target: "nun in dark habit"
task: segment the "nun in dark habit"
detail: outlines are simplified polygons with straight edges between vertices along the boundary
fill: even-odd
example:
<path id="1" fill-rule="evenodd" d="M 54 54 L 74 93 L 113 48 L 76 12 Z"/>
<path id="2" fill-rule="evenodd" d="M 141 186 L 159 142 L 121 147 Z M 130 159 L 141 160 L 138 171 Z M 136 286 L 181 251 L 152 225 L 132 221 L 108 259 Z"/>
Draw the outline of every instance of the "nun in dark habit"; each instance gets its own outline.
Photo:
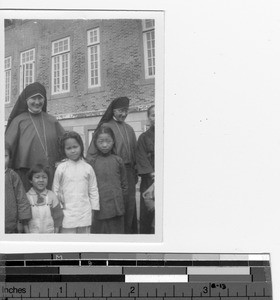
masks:
<path id="1" fill-rule="evenodd" d="M 11 149 L 10 167 L 18 173 L 23 183 L 26 192 L 32 187 L 28 179 L 27 174 L 30 168 L 39 163 L 49 167 L 50 171 L 50 177 L 46 188 L 51 189 L 55 167 L 55 163 L 60 160 L 58 148 L 58 139 L 65 131 L 55 117 L 47 113 L 47 100 L 45 87 L 41 84 L 36 82 L 27 86 L 19 96 L 12 110 L 7 123 L 5 135 L 5 141 L 10 145 Z"/>
<path id="2" fill-rule="evenodd" d="M 129 104 L 129 99 L 126 97 L 120 97 L 113 100 L 108 107 L 101 119 L 95 131 L 101 126 L 105 126 L 109 127 L 113 130 L 115 137 L 115 142 L 114 149 L 116 154 L 122 158 L 125 165 L 127 175 L 128 187 L 128 193 L 125 197 L 125 234 L 133 234 L 138 233 L 137 226 L 136 201 L 135 196 L 136 192 L 135 186 L 137 182 L 136 162 L 135 155 L 137 143 L 135 133 L 132 127 L 124 122 L 128 114 Z M 86 158 L 89 162 L 94 158 L 97 153 L 97 150 L 94 144 L 94 140 L 93 138 L 89 147 Z"/>

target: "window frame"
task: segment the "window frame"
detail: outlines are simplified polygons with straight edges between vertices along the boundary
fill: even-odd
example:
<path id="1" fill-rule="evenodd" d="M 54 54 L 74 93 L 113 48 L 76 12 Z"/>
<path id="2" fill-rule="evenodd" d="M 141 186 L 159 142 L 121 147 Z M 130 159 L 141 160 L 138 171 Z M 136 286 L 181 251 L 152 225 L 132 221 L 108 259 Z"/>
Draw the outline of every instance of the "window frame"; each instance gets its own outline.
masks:
<path id="1" fill-rule="evenodd" d="M 4 62 L 5 80 L 5 104 L 7 104 L 11 102 L 11 76 L 12 62 L 12 58 L 13 57 L 9 56 L 7 57 L 6 57 Z M 8 66 L 6 66 L 6 62 L 9 61 Z M 8 83 L 7 80 L 7 76 L 8 78 Z M 7 88 L 8 85 L 8 90 Z"/>
<path id="2" fill-rule="evenodd" d="M 155 19 L 145 19 L 143 20 L 142 21 L 142 32 L 143 36 L 144 56 L 144 61 L 145 77 L 146 79 L 155 78 Z M 154 43 L 154 48 L 152 48 L 148 49 L 148 41 L 149 43 L 148 35 L 152 35 L 153 34 L 154 35 L 154 39 L 150 39 L 152 40 L 150 41 Z M 152 51 L 154 55 L 150 57 L 149 56 L 148 52 L 149 52 L 150 49 Z M 152 22 L 151 26 L 147 26 L 147 22 L 145 21 L 152 21 Z M 149 66 L 149 58 L 153 61 L 151 66 Z M 152 73 L 151 75 L 149 71 L 152 67 Z"/>
<path id="3" fill-rule="evenodd" d="M 88 88 L 96 88 L 101 86 L 101 52 L 100 47 L 101 49 L 100 42 L 100 27 L 97 27 L 87 30 L 87 53 L 88 63 L 87 67 L 88 71 Z M 91 65 L 92 64 L 91 55 L 92 55 L 91 50 L 91 49 L 96 48 L 97 61 L 97 77 L 98 83 L 96 84 L 92 84 L 92 79 L 94 79 L 91 75 L 92 71 L 95 71 L 96 69 L 92 70 Z M 90 41 L 90 33 L 94 31 L 97 31 L 97 40 L 93 41 Z"/>
<path id="4" fill-rule="evenodd" d="M 36 53 L 35 48 L 32 48 L 25 51 L 22 51 L 20 54 L 20 92 L 23 91 L 26 86 L 34 82 L 35 80 L 35 57 Z M 33 52 L 33 57 L 32 61 L 30 58 L 28 61 L 24 61 L 23 63 L 23 56 L 28 54 L 29 52 Z M 28 70 L 32 70 L 31 80 L 27 82 L 26 78 L 29 77 L 26 73 L 28 69 L 26 67 L 27 65 L 32 67 Z M 29 55 L 30 57 L 30 54 Z"/>
<path id="5" fill-rule="evenodd" d="M 52 67 L 51 72 L 51 94 L 53 95 L 57 95 L 61 94 L 68 93 L 70 92 L 71 66 L 71 53 L 70 36 L 62 38 L 52 41 L 51 52 L 51 63 Z M 63 84 L 63 65 L 66 61 L 67 65 L 67 74 L 65 75 L 64 76 L 67 77 L 67 89 L 62 89 L 64 82 Z M 67 41 L 67 45 L 66 49 L 64 43 L 62 47 L 63 49 L 59 50 L 59 43 L 66 41 Z M 57 87 L 57 84 L 55 84 L 55 79 L 59 78 L 58 91 L 55 91 L 55 87 Z M 54 74 L 55 71 L 59 72 L 59 76 L 55 77 Z M 55 63 L 59 66 L 57 70 L 55 70 Z M 54 61 L 58 58 L 58 63 Z M 63 60 L 65 56 L 66 58 L 67 59 Z M 56 49 L 55 50 L 57 44 L 57 52 Z"/>

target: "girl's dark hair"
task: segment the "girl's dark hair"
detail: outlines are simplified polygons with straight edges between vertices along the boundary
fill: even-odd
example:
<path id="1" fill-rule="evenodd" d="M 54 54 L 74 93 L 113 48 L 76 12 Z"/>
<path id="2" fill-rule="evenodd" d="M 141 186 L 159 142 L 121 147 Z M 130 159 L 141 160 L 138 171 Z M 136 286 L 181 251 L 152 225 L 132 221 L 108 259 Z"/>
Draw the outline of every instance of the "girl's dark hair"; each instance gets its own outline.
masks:
<path id="1" fill-rule="evenodd" d="M 94 134 L 93 139 L 94 139 L 94 143 L 97 149 L 98 149 L 97 144 L 97 140 L 99 135 L 102 134 L 106 134 L 110 135 L 113 140 L 115 146 L 115 136 L 113 131 L 110 127 L 102 125 L 101 125 Z M 113 149 L 112 148 L 112 153 L 114 153 Z"/>
<path id="2" fill-rule="evenodd" d="M 11 160 L 12 152 L 11 147 L 9 143 L 5 142 L 5 151 L 8 151 L 9 157 Z"/>
<path id="3" fill-rule="evenodd" d="M 152 105 L 148 108 L 147 113 L 148 118 L 149 117 L 151 109 L 155 107 L 155 105 Z"/>
<path id="4" fill-rule="evenodd" d="M 76 132 L 72 131 L 67 131 L 69 132 L 65 132 L 63 136 L 60 139 L 60 151 L 63 159 L 67 157 L 65 153 L 65 142 L 66 140 L 71 138 L 76 140 L 80 146 L 81 148 L 81 152 L 80 156 L 84 159 L 84 146 L 83 141 L 80 135 Z"/>
<path id="5" fill-rule="evenodd" d="M 47 174 L 48 178 L 50 177 L 50 171 L 49 166 L 41 164 L 37 164 L 35 165 L 28 171 L 27 175 L 29 180 L 32 181 L 33 176 L 36 172 L 37 173 L 43 172 Z"/>

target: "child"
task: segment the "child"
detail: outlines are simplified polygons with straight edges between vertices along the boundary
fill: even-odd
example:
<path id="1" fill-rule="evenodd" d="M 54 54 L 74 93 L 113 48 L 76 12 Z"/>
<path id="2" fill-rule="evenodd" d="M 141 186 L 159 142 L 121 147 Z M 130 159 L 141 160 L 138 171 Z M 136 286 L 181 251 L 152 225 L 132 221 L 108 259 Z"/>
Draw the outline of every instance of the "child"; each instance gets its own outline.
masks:
<path id="1" fill-rule="evenodd" d="M 154 105 L 149 107 L 147 112 L 150 125 L 150 128 L 139 136 L 137 143 L 136 160 L 137 164 L 138 174 L 141 178 L 140 191 L 140 234 L 154 234 L 154 226 L 153 226 L 155 214 L 155 210 L 149 210 L 144 200 L 143 193 L 154 183 L 155 169 L 155 113 L 155 109 Z"/>
<path id="2" fill-rule="evenodd" d="M 30 233 L 59 233 L 59 229 L 62 223 L 63 213 L 59 202 L 55 194 L 51 190 L 46 189 L 50 172 L 48 168 L 40 164 L 38 164 L 31 168 L 28 173 L 28 178 L 32 186 L 32 188 L 28 191 L 27 195 L 32 211 L 32 218 L 29 222 L 29 229 Z"/>
<path id="3" fill-rule="evenodd" d="M 53 185 L 53 190 L 56 194 L 63 205 L 63 210 L 64 216 L 61 233 L 90 233 L 90 229 L 92 221 L 92 210 L 99 210 L 99 197 L 95 173 L 92 168 L 84 159 L 84 149 L 83 142 L 79 134 L 73 131 L 71 132 L 66 132 L 61 139 L 61 153 L 65 159 L 58 166 L 55 173 Z"/>
<path id="4" fill-rule="evenodd" d="M 113 147 L 115 143 L 114 133 L 110 127 L 101 126 L 95 134 L 94 137 L 94 143 L 97 150 L 97 156 L 90 162 L 96 174 L 100 199 L 100 211 L 95 212 L 94 221 L 92 228 L 92 233 L 109 233 L 124 234 L 124 215 L 125 211 L 124 206 L 124 195 L 127 193 L 128 187 L 125 167 L 123 161 L 120 157 L 113 154 Z"/>
<path id="5" fill-rule="evenodd" d="M 30 205 L 28 200 L 22 183 L 19 176 L 16 172 L 9 168 L 8 169 L 9 160 L 11 156 L 11 149 L 9 144 L 5 143 L 5 233 L 18 233 L 18 222 L 22 222 L 24 232 L 27 233 L 29 232 L 28 227 L 28 222 L 31 217 L 31 212 Z"/>

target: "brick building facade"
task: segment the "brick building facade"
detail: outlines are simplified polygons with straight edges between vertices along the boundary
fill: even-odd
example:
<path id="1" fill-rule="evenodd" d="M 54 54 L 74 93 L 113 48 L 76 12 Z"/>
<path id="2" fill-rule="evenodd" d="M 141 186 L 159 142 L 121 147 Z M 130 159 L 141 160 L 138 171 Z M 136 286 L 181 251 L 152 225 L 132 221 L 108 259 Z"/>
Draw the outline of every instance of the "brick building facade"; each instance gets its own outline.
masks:
<path id="1" fill-rule="evenodd" d="M 134 129 L 137 136 L 146 129 L 146 111 L 149 106 L 154 103 L 155 93 L 155 85 L 154 24 L 153 20 L 125 19 L 91 20 L 39 20 L 6 20 L 5 25 L 5 81 L 6 85 L 5 98 L 5 119 L 7 119 L 14 104 L 22 89 L 31 82 L 38 81 L 46 87 L 48 100 L 48 112 L 58 118 L 65 129 L 74 130 L 80 133 L 84 140 L 86 150 L 90 142 L 90 138 L 93 131 L 111 100 L 119 96 L 127 96 L 131 99 L 130 112 L 126 120 Z"/>

